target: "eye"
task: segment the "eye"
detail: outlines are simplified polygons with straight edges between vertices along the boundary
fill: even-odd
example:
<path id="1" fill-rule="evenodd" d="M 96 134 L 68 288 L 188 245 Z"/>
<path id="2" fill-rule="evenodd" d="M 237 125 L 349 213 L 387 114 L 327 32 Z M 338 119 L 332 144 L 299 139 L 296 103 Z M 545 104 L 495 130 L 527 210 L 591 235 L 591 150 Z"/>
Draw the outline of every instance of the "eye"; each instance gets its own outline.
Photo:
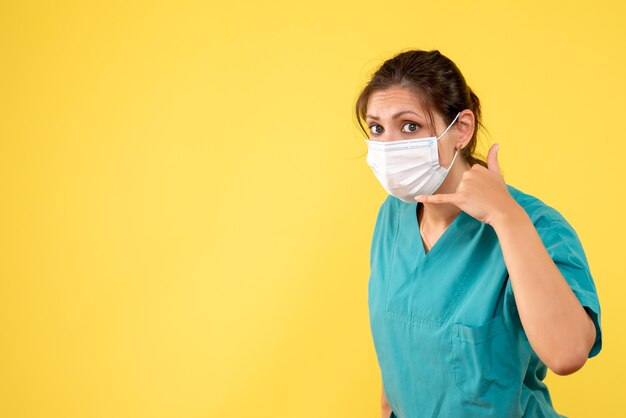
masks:
<path id="1" fill-rule="evenodd" d="M 375 125 L 373 125 L 370 126 L 370 132 L 373 134 L 377 134 L 382 133 L 383 129 L 382 130 L 382 126 L 373 124 Z M 377 129 L 380 128 L 380 130 Z"/>
<path id="2" fill-rule="evenodd" d="M 419 129 L 420 125 L 416 123 L 412 122 L 410 122 L 405 124 L 404 125 L 402 131 L 403 132 L 415 132 Z M 406 131 L 405 129 L 406 127 Z"/>

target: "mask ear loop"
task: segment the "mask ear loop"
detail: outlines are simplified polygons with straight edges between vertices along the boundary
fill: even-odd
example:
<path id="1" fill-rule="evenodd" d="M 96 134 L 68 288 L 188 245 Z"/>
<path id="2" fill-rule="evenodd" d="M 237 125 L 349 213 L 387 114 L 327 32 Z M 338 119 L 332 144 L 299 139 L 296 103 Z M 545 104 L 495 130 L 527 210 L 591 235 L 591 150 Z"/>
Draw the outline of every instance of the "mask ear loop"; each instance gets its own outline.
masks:
<path id="1" fill-rule="evenodd" d="M 441 135 L 437 137 L 437 140 L 439 140 L 453 125 L 459 116 L 460 115 L 460 111 L 455 117 L 454 119 L 450 124 L 444 131 Z"/>
<path id="2" fill-rule="evenodd" d="M 455 117 L 454 119 L 442 134 L 438 137 L 437 138 L 438 141 L 453 125 L 459 116 L 460 115 L 460 111 Z M 450 169 L 454 163 L 460 149 L 456 149 L 455 152 L 453 159 L 447 169 L 447 170 L 451 170 Z"/>
<path id="3" fill-rule="evenodd" d="M 450 169 L 454 163 L 458 153 L 459 153 L 460 149 L 461 148 L 457 149 L 456 148 L 455 153 L 453 159 L 447 169 L 447 170 L 451 170 Z"/>

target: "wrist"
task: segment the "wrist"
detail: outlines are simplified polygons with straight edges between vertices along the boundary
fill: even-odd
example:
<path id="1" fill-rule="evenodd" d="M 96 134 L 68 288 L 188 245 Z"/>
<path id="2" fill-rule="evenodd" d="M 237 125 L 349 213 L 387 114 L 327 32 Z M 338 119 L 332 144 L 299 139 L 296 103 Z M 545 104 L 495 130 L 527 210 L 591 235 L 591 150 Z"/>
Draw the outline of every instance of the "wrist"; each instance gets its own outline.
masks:
<path id="1" fill-rule="evenodd" d="M 531 221 L 526 211 L 514 200 L 512 199 L 508 204 L 502 206 L 493 216 L 490 225 L 497 231 L 495 232 L 501 231 L 506 228 L 512 228 L 516 226 Z"/>

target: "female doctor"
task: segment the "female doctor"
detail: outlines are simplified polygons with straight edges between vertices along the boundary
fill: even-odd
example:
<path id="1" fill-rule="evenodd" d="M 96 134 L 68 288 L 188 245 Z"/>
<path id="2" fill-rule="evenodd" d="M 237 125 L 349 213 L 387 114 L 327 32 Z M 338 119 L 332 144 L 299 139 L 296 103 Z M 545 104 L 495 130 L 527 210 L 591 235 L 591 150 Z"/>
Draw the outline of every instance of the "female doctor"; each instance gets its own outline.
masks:
<path id="1" fill-rule="evenodd" d="M 405 51 L 382 63 L 356 101 L 356 118 L 368 137 L 367 163 L 388 194 L 380 208 L 372 236 L 368 296 L 371 331 L 382 378 L 382 417 L 413 418 L 436 417 L 560 417 L 553 407 L 547 386 L 543 382 L 548 368 L 560 376 L 574 373 L 601 350 L 600 304 L 585 254 L 575 230 L 556 209 L 504 182 L 498 162 L 498 145 L 491 146 L 485 163 L 474 154 L 481 114 L 479 101 L 454 63 L 438 51 Z"/>

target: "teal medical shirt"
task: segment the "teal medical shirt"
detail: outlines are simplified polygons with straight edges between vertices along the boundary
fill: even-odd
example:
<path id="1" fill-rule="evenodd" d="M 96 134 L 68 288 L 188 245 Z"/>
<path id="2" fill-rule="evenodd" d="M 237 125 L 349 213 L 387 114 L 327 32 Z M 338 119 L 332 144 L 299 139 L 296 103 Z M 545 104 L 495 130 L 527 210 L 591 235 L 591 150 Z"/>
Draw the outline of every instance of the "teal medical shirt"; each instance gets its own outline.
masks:
<path id="1" fill-rule="evenodd" d="M 368 286 L 368 301 L 372 336 L 387 400 L 393 411 L 390 417 L 407 418 L 444 417 L 560 417 L 553 407 L 547 386 L 543 382 L 548 369 L 530 346 L 522 326 L 498 239 L 493 228 L 461 211 L 427 254 L 423 248 L 417 218 L 417 203 L 406 203 L 390 195 L 383 203 L 378 214 L 371 245 L 370 274 Z M 512 196 L 528 213 L 548 252 L 595 324 L 597 336 L 588 358 L 597 355 L 601 349 L 600 306 L 594 283 L 583 248 L 574 230 L 561 214 L 538 199 L 507 184 Z"/>

